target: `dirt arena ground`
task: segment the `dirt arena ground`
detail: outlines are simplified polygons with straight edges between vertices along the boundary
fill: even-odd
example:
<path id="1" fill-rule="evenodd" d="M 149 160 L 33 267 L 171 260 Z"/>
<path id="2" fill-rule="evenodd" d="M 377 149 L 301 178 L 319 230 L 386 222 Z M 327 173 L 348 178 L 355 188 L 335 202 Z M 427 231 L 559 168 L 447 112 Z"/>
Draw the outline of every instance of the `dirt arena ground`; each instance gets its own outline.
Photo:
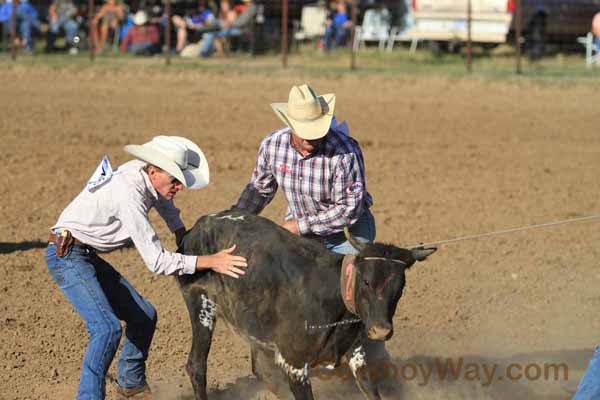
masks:
<path id="1" fill-rule="evenodd" d="M 129 158 L 121 149 L 126 143 L 142 143 L 158 133 L 185 135 L 200 144 L 210 162 L 212 183 L 205 191 L 179 193 L 177 203 L 188 226 L 203 214 L 224 209 L 233 204 L 250 177 L 260 139 L 280 125 L 268 103 L 286 100 L 290 84 L 307 81 L 320 92 L 336 92 L 338 118 L 347 119 L 365 154 L 369 190 L 375 199 L 374 212 L 378 227 L 378 240 L 406 245 L 600 213 L 600 153 L 598 92 L 589 81 L 490 80 L 428 76 L 301 76 L 290 73 L 224 73 L 187 70 L 162 71 L 135 67 L 53 68 L 4 64 L 0 76 L 0 159 L 2 166 L 0 216 L 0 399 L 74 399 L 87 335 L 85 327 L 48 275 L 43 257 L 48 230 L 64 207 L 78 193 L 105 153 L 116 166 Z M 396 313 L 394 337 L 387 344 L 399 372 L 396 383 L 406 399 L 568 399 L 573 392 L 596 343 L 600 326 L 600 222 L 581 223 L 447 245 L 407 273 L 407 286 Z M 194 397 L 184 367 L 192 338 L 187 312 L 173 278 L 151 275 L 134 248 L 105 256 L 159 309 L 159 323 L 148 364 L 150 382 L 159 400 L 190 400 Z M 274 399 L 251 375 L 248 346 L 221 324 L 209 359 L 210 393 L 214 399 Z M 342 378 L 313 380 L 316 398 L 361 399 L 352 382 Z M 429 381 L 417 371 L 449 361 L 470 366 L 470 371 L 450 380 L 434 373 Z M 166 247 L 175 249 L 165 225 L 153 213 L 152 220 Z M 279 196 L 263 215 L 281 222 L 284 204 Z M 557 376 L 544 377 L 543 370 L 552 363 L 567 366 Z M 484 366 L 498 366 L 494 379 L 483 377 Z M 108 398 L 114 398 L 114 387 L 108 383 Z M 511 378 L 505 373 L 513 363 Z"/>

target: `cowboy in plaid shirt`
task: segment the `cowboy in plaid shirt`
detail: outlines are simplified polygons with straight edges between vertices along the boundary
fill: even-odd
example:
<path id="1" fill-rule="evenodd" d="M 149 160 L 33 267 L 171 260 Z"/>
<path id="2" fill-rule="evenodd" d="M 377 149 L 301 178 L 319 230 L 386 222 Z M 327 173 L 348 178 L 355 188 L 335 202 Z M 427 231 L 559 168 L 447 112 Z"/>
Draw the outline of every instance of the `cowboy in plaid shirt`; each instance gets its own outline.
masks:
<path id="1" fill-rule="evenodd" d="M 333 115 L 335 95 L 317 96 L 308 85 L 293 86 L 288 103 L 272 103 L 273 109 L 287 126 L 269 135 L 260 145 L 257 162 L 251 180 L 235 206 L 258 214 L 271 202 L 280 186 L 289 204 L 283 227 L 298 235 L 320 237 L 331 250 L 345 254 L 354 252 L 341 232 L 347 226 L 359 240 L 372 241 L 376 235 L 372 216 L 368 209 L 374 203 L 366 188 L 364 161 L 359 144 L 349 136 L 347 123 L 338 124 Z"/>
<path id="2" fill-rule="evenodd" d="M 296 220 L 298 227 L 298 233 L 302 235 L 312 234 L 325 236 L 342 231 L 345 226 L 350 226 L 357 222 L 364 210 L 372 205 L 372 199 L 366 188 L 363 157 L 358 143 L 348 135 L 346 124 L 337 125 L 334 118 L 327 134 L 313 151 L 304 156 L 293 146 L 293 134 L 290 128 L 284 128 L 269 135 L 261 144 L 258 155 L 258 160 L 251 180 L 239 199 L 237 206 L 257 214 L 273 199 L 278 188 L 281 187 L 289 204 L 286 221 Z"/>

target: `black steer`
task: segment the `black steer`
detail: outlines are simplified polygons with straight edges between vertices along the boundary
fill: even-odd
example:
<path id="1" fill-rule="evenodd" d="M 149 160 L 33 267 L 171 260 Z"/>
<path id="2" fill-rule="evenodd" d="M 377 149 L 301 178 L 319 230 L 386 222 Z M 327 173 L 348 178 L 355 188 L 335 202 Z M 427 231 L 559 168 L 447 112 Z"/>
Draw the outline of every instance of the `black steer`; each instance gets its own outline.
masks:
<path id="1" fill-rule="evenodd" d="M 405 249 L 380 243 L 360 244 L 347 235 L 352 244 L 360 250 L 359 255 L 346 257 L 328 251 L 321 243 L 293 235 L 269 220 L 235 210 L 202 217 L 186 235 L 179 250 L 192 256 L 209 254 L 236 244 L 235 254 L 247 257 L 248 265 L 245 276 L 236 279 L 210 271 L 178 277 L 192 323 L 193 341 L 187 367 L 197 399 L 206 399 L 207 359 L 217 316 L 224 318 L 231 328 L 250 342 L 253 372 L 259 380 L 263 380 L 276 395 L 285 399 L 288 385 L 296 399 L 313 399 L 308 370 L 326 361 L 337 366 L 345 355 L 359 387 L 368 399 L 380 399 L 379 394 L 368 373 L 363 343 L 365 339 L 388 340 L 393 334 L 392 320 L 405 283 L 405 270 L 433 253 L 435 249 Z"/>

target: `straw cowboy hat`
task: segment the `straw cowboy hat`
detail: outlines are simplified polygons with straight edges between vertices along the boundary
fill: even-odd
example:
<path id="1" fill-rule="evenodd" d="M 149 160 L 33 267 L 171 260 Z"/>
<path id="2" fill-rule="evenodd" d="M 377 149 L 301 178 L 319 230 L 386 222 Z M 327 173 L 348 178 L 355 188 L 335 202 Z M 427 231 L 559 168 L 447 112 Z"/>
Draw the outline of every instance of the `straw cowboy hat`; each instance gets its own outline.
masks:
<path id="1" fill-rule="evenodd" d="M 159 168 L 165 171 L 178 180 L 186 187 L 192 189 L 200 189 L 209 184 L 209 170 L 207 161 L 201 149 L 193 142 L 183 137 L 173 136 L 156 136 L 149 142 L 139 145 L 125 145 L 124 150 L 135 157 Z"/>
<path id="2" fill-rule="evenodd" d="M 136 25 L 145 25 L 148 19 L 146 12 L 145 12 L 141 10 L 139 11 L 137 11 L 132 18 L 132 22 Z"/>
<path id="3" fill-rule="evenodd" d="M 335 105 L 335 94 L 327 94 L 318 96 L 310 86 L 304 84 L 300 86 L 293 86 L 289 94 L 289 98 L 287 103 L 272 103 L 271 106 L 279 118 L 299 137 L 306 140 L 314 140 L 324 137 L 328 132 L 333 116 Z"/>

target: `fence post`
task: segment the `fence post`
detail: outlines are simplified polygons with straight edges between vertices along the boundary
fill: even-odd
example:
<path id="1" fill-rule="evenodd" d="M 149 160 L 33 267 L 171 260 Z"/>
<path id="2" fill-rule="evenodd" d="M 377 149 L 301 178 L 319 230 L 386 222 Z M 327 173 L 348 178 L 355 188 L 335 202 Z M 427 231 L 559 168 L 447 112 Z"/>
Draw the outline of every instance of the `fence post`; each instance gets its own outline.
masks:
<path id="1" fill-rule="evenodd" d="M 287 67 L 288 39 L 288 0 L 282 0 L 282 18 L 281 22 L 282 26 L 281 44 L 282 58 L 282 66 L 285 70 Z"/>
<path id="2" fill-rule="evenodd" d="M 515 39 L 516 61 L 516 74 L 522 74 L 521 55 L 521 48 L 522 26 L 522 4 L 521 0 L 516 0 L 515 9 Z"/>
<path id="3" fill-rule="evenodd" d="M 472 71 L 472 1 L 468 0 L 467 7 L 467 60 L 466 64 L 467 70 L 470 74 Z"/>
<path id="4" fill-rule="evenodd" d="M 90 57 L 90 61 L 94 62 L 95 54 L 95 43 L 94 39 L 95 35 L 94 30 L 95 28 L 93 23 L 94 13 L 94 0 L 88 0 L 88 41 Z"/>
<path id="5" fill-rule="evenodd" d="M 350 42 L 350 51 L 351 55 L 350 66 L 351 71 L 356 69 L 356 62 L 355 58 L 356 58 L 354 47 L 355 35 L 357 23 L 358 10 L 359 2 L 356 0 L 352 0 L 352 7 L 351 16 L 352 22 Z"/>
<path id="6" fill-rule="evenodd" d="M 165 0 L 165 12 L 167 20 L 166 22 L 165 41 L 165 62 L 167 66 L 171 64 L 171 51 L 170 47 L 171 39 L 171 0 Z"/>
<path id="7" fill-rule="evenodd" d="M 17 8 L 19 5 L 19 0 L 14 0 L 12 4 L 11 27 L 11 32 L 10 36 L 11 40 L 11 56 L 13 61 L 17 60 L 16 59 L 17 51 L 16 45 L 17 33 L 16 27 L 17 23 Z"/>

